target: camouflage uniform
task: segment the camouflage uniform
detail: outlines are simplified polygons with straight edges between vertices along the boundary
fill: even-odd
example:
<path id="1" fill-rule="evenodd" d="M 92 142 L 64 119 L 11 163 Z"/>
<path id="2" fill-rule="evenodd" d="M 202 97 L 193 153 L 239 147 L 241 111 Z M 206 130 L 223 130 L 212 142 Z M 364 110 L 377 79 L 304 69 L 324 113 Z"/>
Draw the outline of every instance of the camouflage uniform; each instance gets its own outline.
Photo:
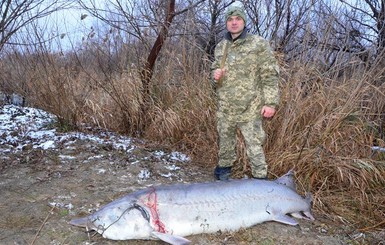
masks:
<path id="1" fill-rule="evenodd" d="M 222 57 L 225 50 L 224 46 L 227 41 L 228 47 L 225 65 L 226 72 L 219 87 L 218 81 L 212 80 L 216 91 L 218 100 L 217 119 L 217 128 L 219 136 L 219 151 L 218 156 L 219 158 L 218 167 L 231 167 L 236 159 L 236 127 L 240 129 L 244 137 L 251 166 L 253 177 L 258 178 L 265 178 L 267 175 L 267 167 L 262 146 L 265 138 L 265 133 L 262 127 L 262 122 L 261 109 L 264 104 L 275 108 L 278 102 L 278 81 L 279 69 L 275 58 L 268 42 L 264 39 L 258 36 L 249 34 L 245 29 L 241 35 L 233 42 L 230 33 L 218 44 L 215 50 L 215 60 L 212 65 L 212 71 L 219 68 Z"/>

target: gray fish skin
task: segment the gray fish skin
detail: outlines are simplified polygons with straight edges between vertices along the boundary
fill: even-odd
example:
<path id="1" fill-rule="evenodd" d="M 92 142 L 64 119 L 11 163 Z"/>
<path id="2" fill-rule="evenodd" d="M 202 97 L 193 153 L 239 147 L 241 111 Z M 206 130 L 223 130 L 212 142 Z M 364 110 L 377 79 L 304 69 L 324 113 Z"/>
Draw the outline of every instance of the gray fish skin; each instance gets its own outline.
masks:
<path id="1" fill-rule="evenodd" d="M 298 222 L 286 214 L 290 214 L 294 217 L 315 220 L 311 213 L 311 194 L 304 198 L 297 194 L 291 186 L 287 186 L 286 182 L 293 183 L 290 172 L 275 181 L 249 179 L 222 181 L 215 182 L 156 186 L 134 192 L 108 204 L 96 212 L 86 217 L 70 221 L 70 224 L 85 227 L 96 231 L 106 238 L 116 240 L 141 239 L 160 239 L 171 244 L 186 244 L 190 243 L 184 236 L 203 233 L 213 233 L 219 231 L 236 231 L 242 228 L 247 228 L 266 221 L 275 221 L 290 225 L 297 225 Z"/>

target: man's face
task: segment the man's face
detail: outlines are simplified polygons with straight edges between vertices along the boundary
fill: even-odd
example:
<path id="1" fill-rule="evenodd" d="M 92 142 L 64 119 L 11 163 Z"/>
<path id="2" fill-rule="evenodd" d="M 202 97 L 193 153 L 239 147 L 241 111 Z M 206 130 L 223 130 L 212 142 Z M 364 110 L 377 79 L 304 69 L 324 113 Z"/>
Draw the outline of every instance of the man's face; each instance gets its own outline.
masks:
<path id="1" fill-rule="evenodd" d="M 241 17 L 237 16 L 231 16 L 227 19 L 226 26 L 227 26 L 227 30 L 233 35 L 239 35 L 243 30 L 245 26 L 244 20 Z"/>

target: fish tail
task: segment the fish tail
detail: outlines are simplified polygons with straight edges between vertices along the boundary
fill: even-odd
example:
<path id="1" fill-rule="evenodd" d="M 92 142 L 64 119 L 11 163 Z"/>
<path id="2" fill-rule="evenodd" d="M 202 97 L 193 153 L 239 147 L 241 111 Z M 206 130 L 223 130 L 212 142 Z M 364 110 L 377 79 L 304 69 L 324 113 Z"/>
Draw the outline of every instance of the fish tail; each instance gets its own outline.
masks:
<path id="1" fill-rule="evenodd" d="M 305 201 L 309 204 L 309 210 L 303 212 L 304 215 L 311 220 L 315 220 L 315 219 L 310 210 L 311 210 L 311 208 L 313 200 L 312 194 L 309 192 L 307 192 L 305 197 Z"/>
<path id="2" fill-rule="evenodd" d="M 311 206 L 313 201 L 313 197 L 311 193 L 310 192 L 306 192 L 305 199 L 307 203 Z"/>

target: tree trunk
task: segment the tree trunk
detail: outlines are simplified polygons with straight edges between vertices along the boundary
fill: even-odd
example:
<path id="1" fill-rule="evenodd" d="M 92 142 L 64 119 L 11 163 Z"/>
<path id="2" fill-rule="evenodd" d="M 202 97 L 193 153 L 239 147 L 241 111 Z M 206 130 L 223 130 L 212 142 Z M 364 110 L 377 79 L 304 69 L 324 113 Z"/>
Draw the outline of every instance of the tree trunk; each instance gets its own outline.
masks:
<path id="1" fill-rule="evenodd" d="M 167 7 L 167 10 L 165 20 L 158 36 L 152 48 L 142 69 L 140 74 L 143 87 L 142 96 L 143 94 L 143 102 L 141 106 L 141 121 L 139 131 L 140 136 L 145 132 L 146 126 L 148 122 L 147 117 L 148 119 L 148 111 L 150 107 L 150 100 L 151 102 L 150 93 L 150 83 L 153 75 L 155 63 L 158 57 L 164 43 L 167 37 L 169 32 L 169 28 L 175 15 L 175 0 L 169 0 Z"/>
<path id="2" fill-rule="evenodd" d="M 141 71 L 141 80 L 143 84 L 143 91 L 145 96 L 149 96 L 149 84 L 150 84 L 153 73 L 156 60 L 167 37 L 168 36 L 169 28 L 175 15 L 175 0 L 169 0 L 166 17 L 162 27 L 158 36 L 143 67 Z"/>

